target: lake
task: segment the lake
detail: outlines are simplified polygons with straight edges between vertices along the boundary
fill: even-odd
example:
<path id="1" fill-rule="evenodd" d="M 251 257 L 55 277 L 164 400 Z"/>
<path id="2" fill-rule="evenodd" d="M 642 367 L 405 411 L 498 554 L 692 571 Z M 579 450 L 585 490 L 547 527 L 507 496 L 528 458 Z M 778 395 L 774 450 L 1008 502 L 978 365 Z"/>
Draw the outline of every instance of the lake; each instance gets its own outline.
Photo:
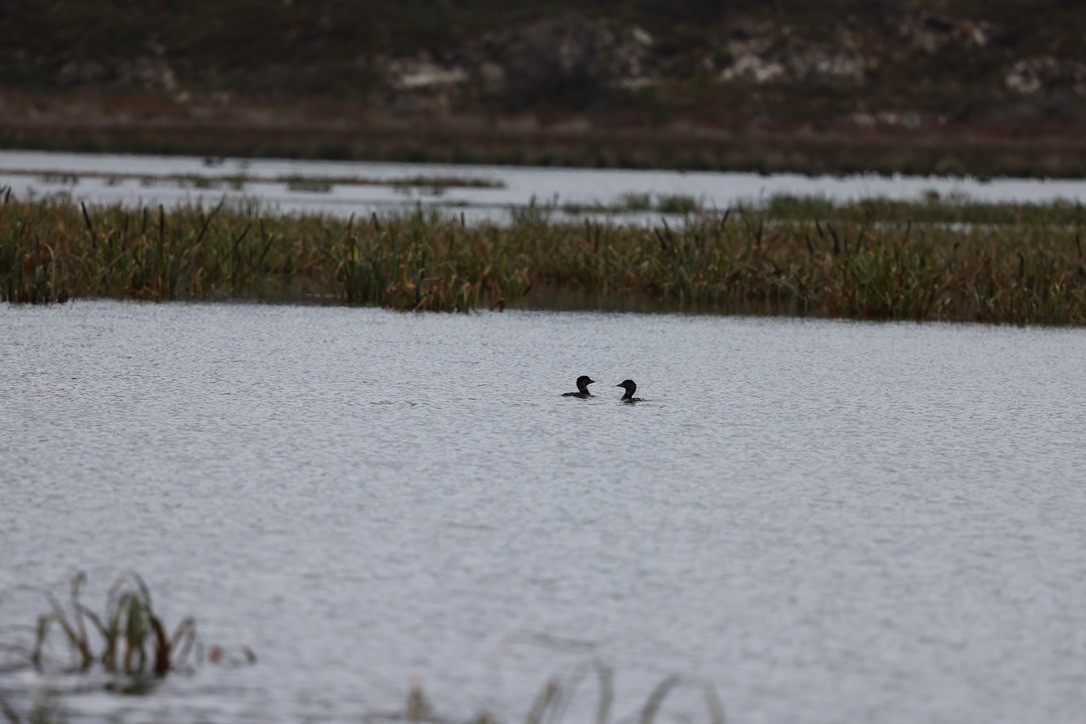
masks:
<path id="1" fill-rule="evenodd" d="M 746 724 L 860 722 L 1080 722 L 1086 706 L 1086 384 L 1086 331 L 942 324 L 879 324 L 766 318 L 586 313 L 405 314 L 376 309 L 78 301 L 48 308 L 0 305 L 0 592 L 0 625 L 32 623 L 43 602 L 17 592 L 24 583 L 64 594 L 76 569 L 90 576 L 84 601 L 100 611 L 108 584 L 127 570 L 143 574 L 168 625 L 194 614 L 205 642 L 247 644 L 259 657 L 252 667 L 211 666 L 169 677 L 149 695 L 124 696 L 59 675 L 0 674 L 0 691 L 21 705 L 50 686 L 60 691 L 72 721 L 358 721 L 364 713 L 401 710 L 411 679 L 419 679 L 439 713 L 460 721 L 485 708 L 507 721 L 522 718 L 545 681 L 595 657 L 615 670 L 617 715 L 637 714 L 653 686 L 673 673 L 712 683 L 731 722 Z M 665 707 L 700 722 L 696 691 L 685 690 Z M 591 400 L 560 397 L 581 373 L 596 379 Z M 623 405 L 617 383 L 633 378 L 644 403 Z M 567 720 L 595 705 L 588 683 Z"/>
<path id="2" fill-rule="evenodd" d="M 464 216 L 467 221 L 509 221 L 512 211 L 533 204 L 548 210 L 554 219 L 604 218 L 641 223 L 659 222 L 661 212 L 629 210 L 620 214 L 569 213 L 574 205 L 599 205 L 623 208 L 630 197 L 646 197 L 657 207 L 664 196 L 686 197 L 709 209 L 723 210 L 737 205 L 758 203 L 775 194 L 818 195 L 840 201 L 877 197 L 917 201 L 929 193 L 988 202 L 1050 202 L 1058 199 L 1086 204 L 1086 180 L 995 179 L 987 181 L 964 178 L 856 175 L 841 177 L 776 174 L 619 170 L 253 159 L 205 159 L 188 157 L 0 151 L 0 187 L 9 186 L 18 196 L 56 194 L 91 203 L 174 206 L 193 202 L 212 207 L 224 198 L 233 203 L 259 202 L 264 208 L 286 212 L 324 213 L 343 217 L 423 209 Z M 489 186 L 436 186 L 412 179 L 452 179 Z M 283 180 L 322 179 L 316 190 Z"/>

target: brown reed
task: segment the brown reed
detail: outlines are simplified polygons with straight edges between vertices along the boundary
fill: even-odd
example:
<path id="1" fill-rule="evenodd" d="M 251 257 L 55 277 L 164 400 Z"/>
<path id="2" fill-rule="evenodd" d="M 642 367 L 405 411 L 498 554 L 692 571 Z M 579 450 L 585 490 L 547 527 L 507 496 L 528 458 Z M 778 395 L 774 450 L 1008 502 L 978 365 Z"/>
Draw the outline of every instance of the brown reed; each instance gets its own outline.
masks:
<path id="1" fill-rule="evenodd" d="M 407 310 L 466 311 L 484 308 L 645 308 L 703 313 L 769 314 L 889 320 L 938 320 L 1025 324 L 1080 325 L 1086 323 L 1086 268 L 1081 239 L 1082 207 L 1064 205 L 970 206 L 965 213 L 958 204 L 815 206 L 810 214 L 788 207 L 745 208 L 723 213 L 704 212 L 647 227 L 620 223 L 551 221 L 549 208 L 534 206 L 519 210 L 509 223 L 467 224 L 461 219 L 421 211 L 348 220 L 319 215 L 283 215 L 248 206 L 162 208 L 76 205 L 62 199 L 19 200 L 7 194 L 0 198 L 0 298 L 16 303 L 61 302 L 71 298 L 100 297 L 165 301 L 243 299 L 371 305 Z"/>

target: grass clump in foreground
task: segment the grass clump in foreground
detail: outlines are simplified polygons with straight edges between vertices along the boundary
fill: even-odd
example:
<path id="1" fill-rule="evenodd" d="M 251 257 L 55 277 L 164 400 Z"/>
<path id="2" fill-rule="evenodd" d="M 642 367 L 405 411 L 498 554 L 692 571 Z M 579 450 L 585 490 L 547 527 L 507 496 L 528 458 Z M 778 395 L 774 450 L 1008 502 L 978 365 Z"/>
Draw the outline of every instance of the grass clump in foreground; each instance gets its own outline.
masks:
<path id="1" fill-rule="evenodd" d="M 46 610 L 39 614 L 34 624 L 0 626 L 0 674 L 28 670 L 78 676 L 100 671 L 109 676 L 102 685 L 107 690 L 126 695 L 152 693 L 157 683 L 168 674 L 190 670 L 201 662 L 241 664 L 255 663 L 256 657 L 248 646 L 231 647 L 213 646 L 205 651 L 193 618 L 182 619 L 171 632 L 152 606 L 150 590 L 138 574 L 119 576 L 106 595 L 104 608 L 97 612 L 86 606 L 80 596 L 87 581 L 86 574 L 74 574 L 66 605 L 48 590 L 28 589 L 46 602 Z M 8 700 L 0 686 L 0 720 L 12 723 L 66 721 L 66 715 L 58 691 L 47 687 L 24 715 Z"/>
<path id="2" fill-rule="evenodd" d="M 105 605 L 100 614 L 82 603 L 80 595 L 87 579 L 82 572 L 72 577 L 67 607 L 50 591 L 35 591 L 47 603 L 47 610 L 39 615 L 34 626 L 10 626 L 0 631 L 0 650 L 4 670 L 31 667 L 40 672 L 50 668 L 58 656 L 68 661 L 59 668 L 66 673 L 84 673 L 99 665 L 106 673 L 138 678 L 161 677 L 204 659 L 204 647 L 197 636 L 195 619 L 187 616 L 171 633 L 153 608 L 150 591 L 140 576 L 132 574 L 119 577 L 108 591 Z M 207 661 L 222 661 L 225 652 L 222 647 L 214 646 L 207 652 Z M 255 661 L 255 657 L 247 646 L 238 649 L 246 661 Z"/>
<path id="3" fill-rule="evenodd" d="M 691 214 L 675 228 L 662 221 L 657 227 L 553 221 L 545 208 L 531 207 L 514 214 L 511 224 L 465 225 L 462 220 L 424 212 L 346 220 L 318 215 L 282 215 L 251 207 L 87 207 L 56 199 L 21 200 L 8 193 L 0 195 L 0 298 L 13 302 L 53 302 L 81 296 L 159 300 L 256 299 L 374 305 L 406 310 L 465 311 L 486 308 L 576 306 L 580 308 L 650 308 L 718 313 L 751 313 L 870 319 L 955 320 L 1025 324 L 1086 324 L 1086 265 L 1081 242 L 1082 207 L 1064 204 L 974 205 L 898 202 L 802 205 L 782 202 L 734 212 Z"/>
<path id="4" fill-rule="evenodd" d="M 257 658 L 248 647 L 212 647 L 206 652 L 196 633 L 195 618 L 184 618 L 171 634 L 154 609 L 150 592 L 140 575 L 131 574 L 119 577 L 108 591 L 105 606 L 99 614 L 83 603 L 80 596 L 87 579 L 82 572 L 72 577 L 67 605 L 48 590 L 29 589 L 45 601 L 46 607 L 33 625 L 10 625 L 0 628 L 0 674 L 27 669 L 80 676 L 99 668 L 111 676 L 105 689 L 125 694 L 151 694 L 155 682 L 170 673 L 187 670 L 204 660 L 214 663 L 253 664 Z M 598 724 L 613 722 L 614 674 L 611 668 L 594 658 L 575 667 L 567 676 L 550 678 L 537 694 L 525 719 L 526 724 L 564 721 L 570 706 L 586 681 L 595 680 L 597 693 L 592 721 Z M 714 687 L 708 682 L 672 674 L 652 688 L 637 718 L 645 724 L 655 721 L 668 697 L 684 687 L 700 694 L 703 710 L 711 724 L 725 724 L 724 709 Z M 418 682 L 412 682 L 402 711 L 368 713 L 364 721 L 390 720 L 439 723 L 454 721 L 438 714 Z M 25 721 L 53 721 L 65 718 L 57 691 L 45 690 L 46 697 L 35 702 Z M 0 718 L 18 724 L 25 720 L 15 706 L 7 701 L 0 687 Z M 490 713 L 483 710 L 473 720 L 480 723 L 496 721 Z"/>
<path id="5" fill-rule="evenodd" d="M 595 706 L 590 721 L 596 724 L 610 724 L 616 721 L 629 721 L 632 717 L 615 717 L 613 710 L 614 698 L 614 673 L 610 667 L 594 659 L 577 666 L 568 676 L 550 678 L 539 691 L 524 719 L 525 724 L 554 724 L 565 720 L 571 704 L 587 679 L 595 677 L 597 692 Z M 672 693 L 682 688 L 692 688 L 702 695 L 704 720 L 712 724 L 725 724 L 724 709 L 715 688 L 707 682 L 672 674 L 659 682 L 652 690 L 636 716 L 636 720 L 642 724 L 654 723 L 660 715 L 664 703 Z M 425 722 L 432 724 L 451 724 L 454 720 L 440 716 L 418 681 L 411 683 L 403 711 L 369 713 L 364 717 L 364 721 L 392 721 Z M 476 724 L 492 724 L 497 721 L 488 711 L 481 711 L 470 720 Z"/>
<path id="6" fill-rule="evenodd" d="M 106 690 L 126 694 L 151 693 L 157 682 L 171 673 L 188 670 L 206 660 L 211 663 L 250 664 L 256 662 L 255 654 L 246 646 L 233 647 L 211 646 L 207 651 L 197 635 L 195 618 L 186 617 L 171 632 L 154 609 L 150 592 L 140 575 L 132 574 L 119 577 L 108 591 L 104 608 L 97 613 L 82 602 L 81 593 L 87 577 L 78 572 L 72 578 L 67 606 L 49 590 L 29 589 L 45 601 L 46 608 L 32 625 L 7 625 L 0 628 L 0 674 L 28 669 L 77 676 L 102 670 L 109 678 L 103 685 Z M 47 688 L 24 717 L 4 696 L 0 687 L 0 717 L 10 723 L 66 720 L 65 713 L 57 691 Z"/>

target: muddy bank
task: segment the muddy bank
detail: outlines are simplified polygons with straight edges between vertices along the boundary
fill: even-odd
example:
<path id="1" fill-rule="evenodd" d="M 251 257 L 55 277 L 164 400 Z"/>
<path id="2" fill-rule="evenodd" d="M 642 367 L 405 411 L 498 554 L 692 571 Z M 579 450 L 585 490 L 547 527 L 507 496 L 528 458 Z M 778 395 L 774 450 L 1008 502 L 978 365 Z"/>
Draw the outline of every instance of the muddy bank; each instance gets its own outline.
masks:
<path id="1" fill-rule="evenodd" d="M 400 118 L 383 115 L 353 115 L 335 107 L 307 113 L 281 105 L 251 105 L 213 110 L 133 99 L 104 101 L 55 96 L 35 99 L 14 112 L 10 103 L 0 119 L 0 142 L 4 147 L 105 152 L 178 154 L 213 156 L 274 157 L 590 167 L 609 167 L 835 174 L 866 172 L 914 174 L 1076 178 L 1086 175 L 1086 137 L 1072 125 L 931 127 L 909 130 L 879 127 L 857 129 L 838 124 L 758 124 L 727 126 L 683 122 L 655 123 L 630 115 L 507 114 Z"/>

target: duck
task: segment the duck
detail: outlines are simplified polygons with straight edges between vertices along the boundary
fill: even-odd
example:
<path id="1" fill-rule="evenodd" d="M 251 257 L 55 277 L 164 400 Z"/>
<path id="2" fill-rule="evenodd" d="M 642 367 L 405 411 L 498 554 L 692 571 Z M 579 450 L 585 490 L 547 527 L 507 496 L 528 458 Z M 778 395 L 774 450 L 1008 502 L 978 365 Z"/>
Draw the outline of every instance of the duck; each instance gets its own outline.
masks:
<path id="1" fill-rule="evenodd" d="M 615 386 L 625 388 L 625 393 L 621 400 L 622 402 L 629 403 L 642 402 L 644 398 L 638 398 L 633 396 L 636 390 L 637 384 L 633 381 L 628 379 Z"/>
<path id="2" fill-rule="evenodd" d="M 582 398 L 588 398 L 594 396 L 588 391 L 587 386 L 596 382 L 586 375 L 582 375 L 576 379 L 577 392 L 571 392 L 563 393 L 562 396 Z"/>

